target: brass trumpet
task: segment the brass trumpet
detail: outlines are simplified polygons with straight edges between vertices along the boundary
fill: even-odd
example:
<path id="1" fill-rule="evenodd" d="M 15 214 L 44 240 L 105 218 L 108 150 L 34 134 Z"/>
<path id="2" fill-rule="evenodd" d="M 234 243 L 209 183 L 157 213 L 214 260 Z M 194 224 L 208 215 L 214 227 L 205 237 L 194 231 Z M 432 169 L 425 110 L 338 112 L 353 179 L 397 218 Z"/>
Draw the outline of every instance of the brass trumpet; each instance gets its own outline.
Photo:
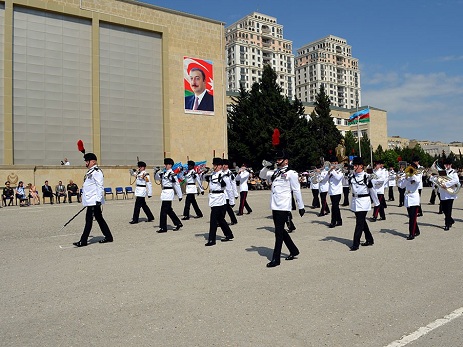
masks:
<path id="1" fill-rule="evenodd" d="M 461 187 L 461 183 L 459 182 L 454 185 L 448 188 L 445 184 L 452 180 L 451 177 L 447 176 L 431 176 L 430 175 L 429 180 L 430 181 L 439 187 L 445 190 L 450 194 L 453 195 L 457 195 Z M 438 160 L 436 160 L 432 165 L 430 169 L 430 171 L 438 174 L 440 170 L 441 171 L 446 171 L 438 165 Z"/>

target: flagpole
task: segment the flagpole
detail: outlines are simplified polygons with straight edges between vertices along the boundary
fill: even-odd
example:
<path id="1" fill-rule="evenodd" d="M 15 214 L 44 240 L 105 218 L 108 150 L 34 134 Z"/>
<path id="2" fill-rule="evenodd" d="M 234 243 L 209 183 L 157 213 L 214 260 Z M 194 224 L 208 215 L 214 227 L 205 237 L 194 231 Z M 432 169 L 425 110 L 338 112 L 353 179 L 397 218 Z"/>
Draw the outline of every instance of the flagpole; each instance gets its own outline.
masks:
<path id="1" fill-rule="evenodd" d="M 359 121 L 359 117 L 357 117 L 357 133 L 359 149 L 359 157 L 363 156 L 362 155 L 361 150 L 361 143 L 360 134 Z M 356 100 L 356 113 L 358 113 L 358 97 Z"/>

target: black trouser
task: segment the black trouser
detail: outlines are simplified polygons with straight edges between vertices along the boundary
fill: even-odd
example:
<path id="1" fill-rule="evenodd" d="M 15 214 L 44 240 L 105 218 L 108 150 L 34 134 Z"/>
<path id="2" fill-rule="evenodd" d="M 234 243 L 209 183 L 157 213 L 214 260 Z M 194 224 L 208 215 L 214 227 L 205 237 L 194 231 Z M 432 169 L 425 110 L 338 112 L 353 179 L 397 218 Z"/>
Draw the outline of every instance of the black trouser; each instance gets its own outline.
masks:
<path id="1" fill-rule="evenodd" d="M 312 189 L 313 198 L 312 203 L 312 207 L 317 208 L 321 207 L 320 206 L 319 191 L 319 189 Z"/>
<path id="2" fill-rule="evenodd" d="M 78 193 L 74 193 L 68 192 L 68 199 L 69 203 L 72 203 L 72 199 L 71 198 L 72 196 L 76 196 L 77 197 L 77 201 L 80 202 L 80 195 Z"/>
<path id="3" fill-rule="evenodd" d="M 181 222 L 175 213 L 172 208 L 172 201 L 162 201 L 160 215 L 160 229 L 165 230 L 167 230 L 167 216 L 169 216 L 173 223 L 177 226 L 182 224 Z"/>
<path id="4" fill-rule="evenodd" d="M 388 200 L 391 201 L 395 201 L 394 197 L 393 186 L 389 186 L 388 193 Z"/>
<path id="5" fill-rule="evenodd" d="M 53 204 L 54 200 L 54 196 L 53 193 L 49 192 L 44 192 L 43 195 L 43 202 L 45 205 L 45 198 L 50 198 L 50 204 Z"/>
<path id="6" fill-rule="evenodd" d="M 228 215 L 230 218 L 231 223 L 235 224 L 237 223 L 237 219 L 232 207 L 229 202 L 229 199 L 226 199 L 226 205 L 225 212 L 229 214 Z"/>
<path id="7" fill-rule="evenodd" d="M 7 205 L 7 199 L 9 199 L 9 203 L 8 206 L 14 205 L 13 204 L 13 196 L 9 197 L 5 197 L 3 198 L 4 204 L 6 207 Z"/>
<path id="8" fill-rule="evenodd" d="M 328 192 L 320 192 L 321 207 L 320 214 L 323 215 L 330 213 L 330 210 L 327 201 L 327 196 Z"/>
<path id="9" fill-rule="evenodd" d="M 335 225 L 338 223 L 342 223 L 342 220 L 341 213 L 339 205 L 341 198 L 341 194 L 336 194 L 338 195 L 330 195 L 330 198 L 332 207 L 331 224 Z"/>
<path id="10" fill-rule="evenodd" d="M 349 197 L 350 187 L 343 187 L 343 197 L 344 197 L 342 206 L 348 206 L 349 204 Z"/>
<path id="11" fill-rule="evenodd" d="M 293 217 L 291 212 L 289 212 L 288 220 L 287 220 L 286 224 L 288 228 L 288 231 L 291 232 L 295 230 L 296 230 L 296 228 L 293 222 Z"/>
<path id="12" fill-rule="evenodd" d="M 241 215 L 243 214 L 244 208 L 246 208 L 247 212 L 251 214 L 252 210 L 248 204 L 247 201 L 247 197 L 248 191 L 240 191 L 240 201 L 239 210 L 238 214 Z"/>
<path id="13" fill-rule="evenodd" d="M 142 208 L 147 217 L 149 221 L 154 219 L 154 217 L 150 209 L 146 203 L 145 197 L 141 197 L 137 196 L 135 202 L 135 203 L 132 220 L 134 222 L 138 222 L 139 218 L 140 209 Z"/>
<path id="14" fill-rule="evenodd" d="M 360 240 L 363 232 L 365 233 L 365 236 L 366 242 L 373 243 L 374 241 L 366 220 L 367 211 L 357 211 L 359 212 L 355 212 L 356 220 L 353 242 L 353 248 L 358 248 L 360 244 Z"/>
<path id="15" fill-rule="evenodd" d="M 442 210 L 445 216 L 445 226 L 450 227 L 454 224 L 454 220 L 452 217 L 452 213 L 453 203 L 454 199 L 448 199 L 444 200 L 441 200 Z"/>
<path id="16" fill-rule="evenodd" d="M 379 205 L 374 207 L 373 218 L 378 218 L 378 212 L 380 216 L 383 220 L 386 218 L 384 209 L 385 207 L 385 203 L 384 194 L 377 194 L 378 199 L 379 201 Z"/>
<path id="17" fill-rule="evenodd" d="M 210 225 L 208 241 L 216 243 L 217 228 L 219 225 L 222 231 L 225 236 L 230 238 L 234 236 L 224 217 L 226 206 L 222 205 L 223 206 L 215 206 L 211 207 L 210 221 Z"/>
<path id="18" fill-rule="evenodd" d="M 87 206 L 85 224 L 84 230 L 80 240 L 81 244 L 87 244 L 89 235 L 92 228 L 93 220 L 93 216 L 94 216 L 99 226 L 101 231 L 105 237 L 105 238 L 109 240 L 113 240 L 113 237 L 110 231 L 109 227 L 103 217 L 101 209 L 101 205 L 94 206 Z"/>
<path id="19" fill-rule="evenodd" d="M 399 195 L 399 207 L 403 206 L 404 204 L 405 193 L 406 189 L 404 188 L 402 188 L 398 187 Z"/>
<path id="20" fill-rule="evenodd" d="M 417 223 L 418 211 L 418 206 L 411 206 L 407 208 L 407 210 L 409 218 L 409 236 L 411 237 L 415 237 L 415 236 L 420 234 L 420 231 Z"/>
<path id="21" fill-rule="evenodd" d="M 423 213 L 422 214 L 421 202 L 420 205 L 418 207 L 418 215 L 422 215 Z M 420 189 L 418 190 L 420 198 L 420 203 L 421 201 L 421 197 L 422 189 Z"/>
<path id="22" fill-rule="evenodd" d="M 195 212 L 198 217 L 203 217 L 202 211 L 200 209 L 196 200 L 195 195 L 197 194 L 192 193 L 188 193 L 186 196 L 183 214 L 184 215 L 182 216 L 189 217 L 190 207 L 190 205 L 192 205 Z"/>
<path id="23" fill-rule="evenodd" d="M 275 228 L 275 243 L 272 261 L 279 264 L 280 262 L 281 252 L 283 241 L 290 253 L 290 254 L 295 256 L 299 254 L 299 250 L 298 249 L 287 232 L 284 227 L 286 222 L 287 222 L 291 211 L 280 211 L 272 210 L 272 214 Z"/>
<path id="24" fill-rule="evenodd" d="M 436 189 L 432 189 L 431 197 L 430 198 L 429 203 L 431 204 L 435 204 L 436 196 L 437 196 Z"/>

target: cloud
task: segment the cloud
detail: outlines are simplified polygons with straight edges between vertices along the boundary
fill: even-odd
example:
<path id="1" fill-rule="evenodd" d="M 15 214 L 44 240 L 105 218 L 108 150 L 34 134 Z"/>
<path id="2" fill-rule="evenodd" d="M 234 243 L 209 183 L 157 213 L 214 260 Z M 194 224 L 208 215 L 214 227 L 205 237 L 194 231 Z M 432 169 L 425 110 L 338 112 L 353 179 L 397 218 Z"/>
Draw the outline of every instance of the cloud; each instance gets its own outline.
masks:
<path id="1" fill-rule="evenodd" d="M 445 73 L 413 74 L 407 73 L 403 74 L 393 72 L 382 74 L 375 73 L 371 78 L 363 77 L 362 100 L 362 105 L 369 105 L 383 109 L 388 112 L 388 136 L 397 135 L 408 138 L 448 141 L 461 141 L 463 136 L 461 131 L 460 120 L 463 113 L 463 76 L 449 76 Z M 366 79 L 370 83 L 364 83 Z"/>
<path id="2" fill-rule="evenodd" d="M 450 56 L 446 56 L 438 57 L 437 61 L 438 60 L 440 62 L 447 62 L 458 61 L 462 61 L 463 59 L 463 55 L 459 56 L 452 55 Z"/>

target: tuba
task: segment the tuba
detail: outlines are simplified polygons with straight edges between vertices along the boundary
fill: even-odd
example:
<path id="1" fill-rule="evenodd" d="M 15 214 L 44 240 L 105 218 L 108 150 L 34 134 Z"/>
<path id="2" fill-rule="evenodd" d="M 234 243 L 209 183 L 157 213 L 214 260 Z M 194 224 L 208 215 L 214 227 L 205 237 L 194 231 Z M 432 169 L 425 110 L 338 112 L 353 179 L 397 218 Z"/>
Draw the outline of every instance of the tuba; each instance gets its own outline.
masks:
<path id="1" fill-rule="evenodd" d="M 445 190 L 450 194 L 453 195 L 457 195 L 461 187 L 461 183 L 459 182 L 454 185 L 448 188 L 445 184 L 452 180 L 451 177 L 447 176 L 429 176 L 429 181 L 441 188 Z M 445 173 L 445 170 L 441 168 L 438 164 L 438 160 L 436 160 L 432 165 L 430 169 L 430 171 L 434 173 L 438 173 L 444 171 Z"/>

